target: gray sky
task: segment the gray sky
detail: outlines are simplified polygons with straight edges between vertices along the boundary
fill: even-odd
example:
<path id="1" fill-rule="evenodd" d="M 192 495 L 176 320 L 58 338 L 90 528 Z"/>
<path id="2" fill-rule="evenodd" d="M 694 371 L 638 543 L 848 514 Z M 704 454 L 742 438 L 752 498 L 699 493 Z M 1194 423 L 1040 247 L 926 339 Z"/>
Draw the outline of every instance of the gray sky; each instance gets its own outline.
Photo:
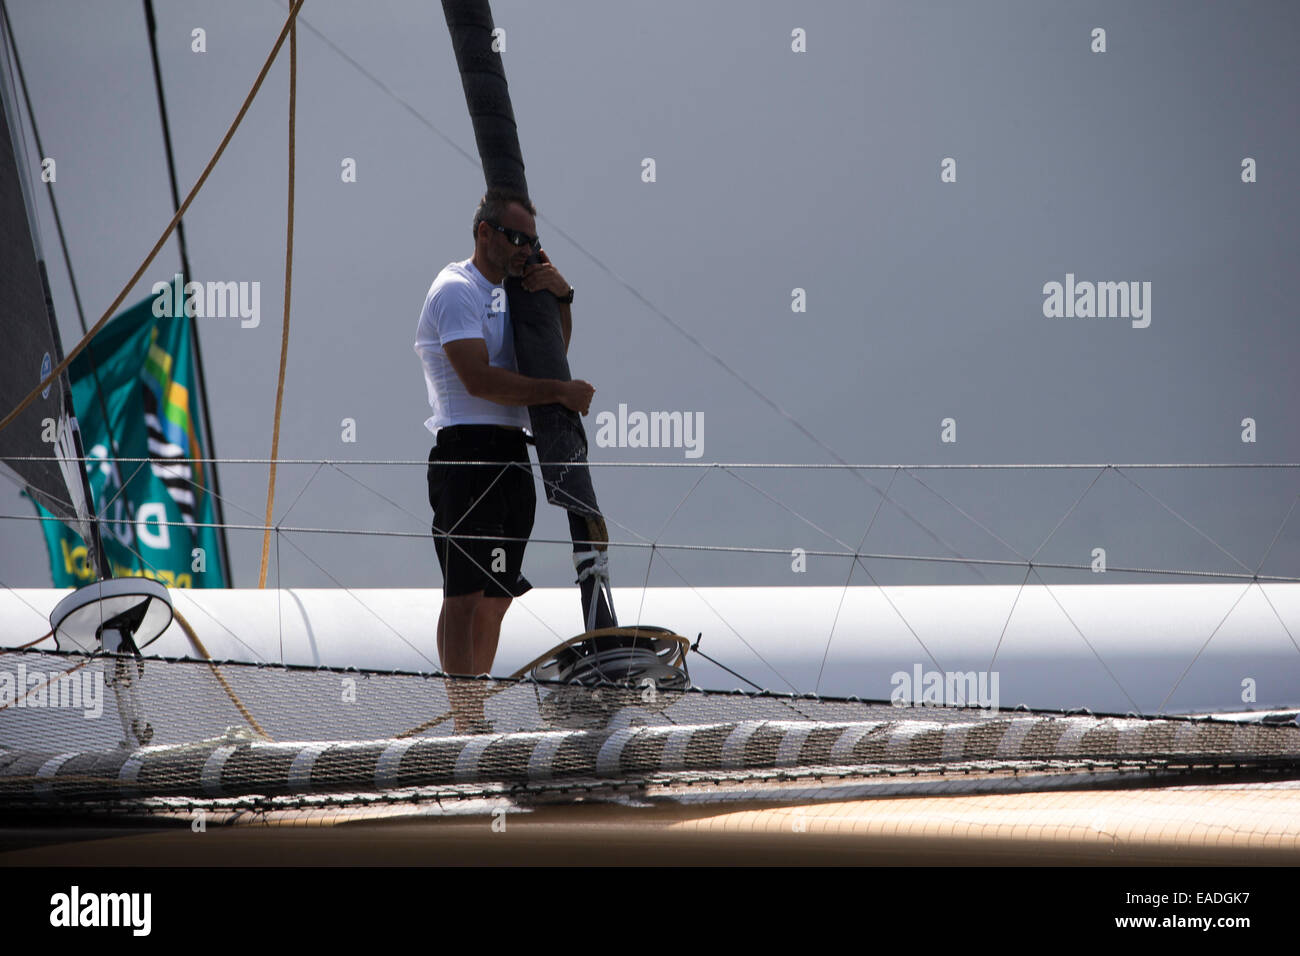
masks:
<path id="1" fill-rule="evenodd" d="M 544 248 L 577 291 L 571 368 L 598 388 L 587 424 L 593 462 L 831 462 L 835 459 L 676 329 L 680 327 L 847 462 L 1300 462 L 1293 293 L 1300 200 L 1287 165 L 1300 150 L 1295 122 L 1300 11 L 1293 3 L 690 3 L 504 2 L 493 2 Z M 302 15 L 406 103 L 383 91 L 307 28 L 299 32 L 296 229 L 291 336 L 280 451 L 283 458 L 425 459 L 430 442 L 423 377 L 411 345 L 426 289 L 441 266 L 471 254 L 470 219 L 482 187 L 475 145 L 439 3 L 393 0 L 360 4 L 309 0 Z M 172 212 L 142 8 L 138 0 L 9 0 L 46 151 L 58 161 L 57 193 L 89 322 L 97 319 L 161 233 Z M 814 557 L 795 575 L 788 551 L 857 547 L 880 499 L 847 471 L 736 472 L 666 469 L 598 468 L 594 479 L 615 540 L 777 548 L 780 556 L 667 552 L 650 566 L 651 584 L 844 584 L 848 560 Z M 261 325 L 211 318 L 200 324 L 218 453 L 227 459 L 269 455 L 283 295 L 288 47 L 185 221 L 196 279 L 261 282 Z M 1105 474 L 1035 560 L 1084 564 L 1102 546 L 1111 565 L 1237 571 L 1295 575 L 1300 567 L 1300 516 L 1275 535 L 1300 489 L 1296 470 Z M 159 1 L 160 52 L 182 191 L 196 180 L 251 84 L 288 10 L 274 0 Z M 922 524 L 965 555 L 1015 561 L 1031 555 L 1097 475 L 1093 472 L 997 472 L 870 473 Z M 428 532 L 423 467 L 349 467 L 348 472 L 399 508 L 330 468 L 281 467 L 276 514 L 297 526 Z M 293 586 L 440 586 L 430 540 L 291 534 L 280 543 L 279 581 Z M 625 403 L 631 411 L 676 411 L 704 417 L 704 450 L 597 448 L 595 415 Z M 1151 283 L 1149 327 L 1121 318 L 1045 318 L 1043 285 L 1075 281 Z M 49 563 L 35 522 L 0 520 L 0 579 L 6 586 L 49 586 Z M 1020 583 L 1023 570 L 869 560 L 875 580 L 897 583 Z M 887 505 L 876 516 L 863 549 L 894 554 L 945 554 L 918 526 Z M 260 523 L 266 495 L 266 465 L 223 466 L 228 522 Z M 41 223 L 65 346 L 81 338 L 47 203 Z M 569 546 L 533 545 L 525 571 L 540 586 L 570 582 Z M 236 584 L 255 585 L 261 533 L 231 533 Z M 615 549 L 615 584 L 645 581 L 647 552 Z M 135 302 L 179 266 L 172 242 L 126 301 Z M 567 538 L 562 512 L 539 505 L 536 538 Z M 28 516 L 32 507 L 5 484 L 0 514 Z M 1043 571 L 1044 580 L 1090 583 L 1090 574 Z M 358 183 L 340 181 L 343 158 L 357 159 Z M 1258 442 L 1241 442 L 1242 418 L 1257 420 Z M 207 53 L 190 52 L 193 28 L 207 30 Z M 1258 163 L 1257 183 L 1241 182 L 1242 158 Z M 342 419 L 356 419 L 357 443 L 341 442 Z M 792 29 L 806 30 L 807 53 L 791 52 Z M 939 441 L 946 417 L 956 418 L 956 444 Z M 807 312 L 791 312 L 792 289 L 806 290 Z M 657 182 L 641 181 L 643 158 L 656 160 Z M 1106 53 L 1091 53 L 1093 29 L 1105 29 Z M 939 179 L 944 159 L 956 160 L 956 183 Z M 1191 529 L 1145 493 L 1149 491 L 1219 545 Z"/>

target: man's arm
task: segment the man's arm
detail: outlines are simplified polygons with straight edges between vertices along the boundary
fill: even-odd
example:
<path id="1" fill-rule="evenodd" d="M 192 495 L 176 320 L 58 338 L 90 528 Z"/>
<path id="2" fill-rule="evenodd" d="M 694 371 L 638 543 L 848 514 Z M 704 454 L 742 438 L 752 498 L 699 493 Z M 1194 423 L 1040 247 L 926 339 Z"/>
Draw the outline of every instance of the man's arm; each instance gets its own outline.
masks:
<path id="1" fill-rule="evenodd" d="M 525 406 L 539 404 L 559 403 L 584 415 L 588 412 L 594 389 L 589 383 L 579 380 L 567 381 L 533 378 L 491 365 L 485 341 L 480 338 L 465 338 L 448 342 L 442 347 L 469 395 L 509 406 Z"/>

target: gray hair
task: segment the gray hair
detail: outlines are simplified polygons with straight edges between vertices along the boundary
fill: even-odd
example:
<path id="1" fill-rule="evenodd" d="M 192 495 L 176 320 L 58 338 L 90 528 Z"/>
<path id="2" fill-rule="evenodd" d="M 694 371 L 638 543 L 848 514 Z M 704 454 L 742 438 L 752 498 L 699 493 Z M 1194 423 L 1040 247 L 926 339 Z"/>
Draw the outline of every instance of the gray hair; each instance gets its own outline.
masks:
<path id="1" fill-rule="evenodd" d="M 473 219 L 473 236 L 477 238 L 479 223 L 485 220 L 499 224 L 509 205 L 518 204 L 528 211 L 531 215 L 536 216 L 536 209 L 527 196 L 510 190 L 495 188 L 487 191 L 480 201 Z"/>

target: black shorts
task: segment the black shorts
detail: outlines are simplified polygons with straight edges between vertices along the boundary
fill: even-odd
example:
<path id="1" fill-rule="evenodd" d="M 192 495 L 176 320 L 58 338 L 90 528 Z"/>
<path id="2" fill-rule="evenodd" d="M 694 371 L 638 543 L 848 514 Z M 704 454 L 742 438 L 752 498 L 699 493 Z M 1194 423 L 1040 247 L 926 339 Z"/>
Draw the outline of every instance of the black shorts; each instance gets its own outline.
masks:
<path id="1" fill-rule="evenodd" d="M 520 596 L 532 587 L 522 574 L 523 553 L 534 523 L 536 496 L 526 442 L 522 431 L 491 425 L 463 425 L 440 428 L 436 446 L 430 451 L 427 477 L 429 498 L 434 514 L 432 527 L 446 598 L 481 591 L 488 597 Z M 462 461 L 492 461 L 503 465 L 460 466 L 447 463 Z"/>

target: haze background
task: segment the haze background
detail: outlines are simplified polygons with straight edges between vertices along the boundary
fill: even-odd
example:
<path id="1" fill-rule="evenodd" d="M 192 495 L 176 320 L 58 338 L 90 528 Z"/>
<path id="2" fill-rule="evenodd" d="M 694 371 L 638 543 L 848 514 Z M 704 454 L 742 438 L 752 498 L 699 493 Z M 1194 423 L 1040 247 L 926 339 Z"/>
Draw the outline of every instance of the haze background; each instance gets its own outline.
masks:
<path id="1" fill-rule="evenodd" d="M 1299 462 L 1294 291 L 1300 199 L 1294 185 L 1300 9 L 1290 3 L 907 3 L 665 2 L 650 4 L 492 2 L 506 36 L 505 64 L 544 248 L 577 291 L 570 367 L 598 388 L 587 424 L 593 462 L 684 462 L 683 450 L 597 448 L 595 413 L 619 407 L 704 414 L 704 462 L 830 463 L 835 459 L 664 320 L 659 309 L 844 459 L 853 463 Z M 424 381 L 411 344 L 425 292 L 439 268 L 472 253 L 470 223 L 482 176 L 440 3 L 308 1 L 301 15 L 406 102 L 382 90 L 304 25 L 300 30 L 292 325 L 280 449 L 282 458 L 424 460 L 430 444 Z M 9 8 L 47 154 L 58 160 L 57 194 L 89 323 L 98 318 L 173 214 L 143 13 L 139 0 L 10 0 Z M 810 555 L 805 574 L 791 572 L 791 548 L 945 556 L 946 549 L 847 472 L 597 468 L 594 481 L 614 540 L 772 548 L 768 555 L 614 549 L 615 585 L 844 584 L 850 561 Z M 232 318 L 200 321 L 216 449 L 224 459 L 268 457 L 278 364 L 284 269 L 288 45 L 185 221 L 195 279 L 261 282 L 261 326 L 247 330 Z M 1084 565 L 1103 546 L 1110 565 L 1296 575 L 1300 562 L 1295 470 L 1128 472 L 1222 549 L 1114 472 L 1099 479 L 1034 560 Z M 242 102 L 288 11 L 276 0 L 157 3 L 160 54 L 182 195 L 189 190 Z M 926 527 L 964 555 L 1019 562 L 1034 552 L 1097 475 L 1094 471 L 920 472 L 867 474 Z M 427 534 L 430 521 L 423 466 L 281 466 L 275 515 L 288 525 Z M 430 538 L 281 534 L 269 585 L 440 587 Z M 1070 272 L 1085 281 L 1151 281 L 1152 325 L 1139 331 L 1122 319 L 1044 319 L 1042 286 Z M 35 521 L 0 520 L 0 584 L 49 587 L 49 561 Z M 897 583 L 1021 583 L 1025 568 L 867 560 L 875 581 Z M 524 570 L 537 586 L 573 580 L 563 512 L 540 502 L 533 544 Z M 221 470 L 227 522 L 261 524 L 268 466 L 226 465 Z M 65 348 L 81 335 L 48 204 L 40 195 L 42 231 Z M 236 585 L 256 586 L 261 532 L 230 532 Z M 180 267 L 174 239 L 125 301 L 136 302 Z M 0 514 L 28 517 L 32 506 L 5 483 Z M 1090 573 L 1042 570 L 1044 581 L 1096 582 Z M 1259 162 L 1259 183 L 1239 181 L 1245 156 Z M 1106 29 L 1108 53 L 1090 53 L 1092 28 Z M 340 182 L 343 158 L 357 159 L 358 183 Z M 1258 421 L 1258 444 L 1239 440 L 1246 416 Z M 190 52 L 192 28 L 207 30 L 207 53 Z M 945 417 L 957 419 L 957 443 L 939 442 Z M 793 28 L 807 30 L 807 53 L 790 52 Z M 957 183 L 939 181 L 944 158 L 957 160 Z M 657 183 L 641 182 L 642 158 L 656 159 Z M 793 288 L 806 289 L 807 313 L 791 313 Z M 343 418 L 357 421 L 357 442 L 341 441 Z"/>

